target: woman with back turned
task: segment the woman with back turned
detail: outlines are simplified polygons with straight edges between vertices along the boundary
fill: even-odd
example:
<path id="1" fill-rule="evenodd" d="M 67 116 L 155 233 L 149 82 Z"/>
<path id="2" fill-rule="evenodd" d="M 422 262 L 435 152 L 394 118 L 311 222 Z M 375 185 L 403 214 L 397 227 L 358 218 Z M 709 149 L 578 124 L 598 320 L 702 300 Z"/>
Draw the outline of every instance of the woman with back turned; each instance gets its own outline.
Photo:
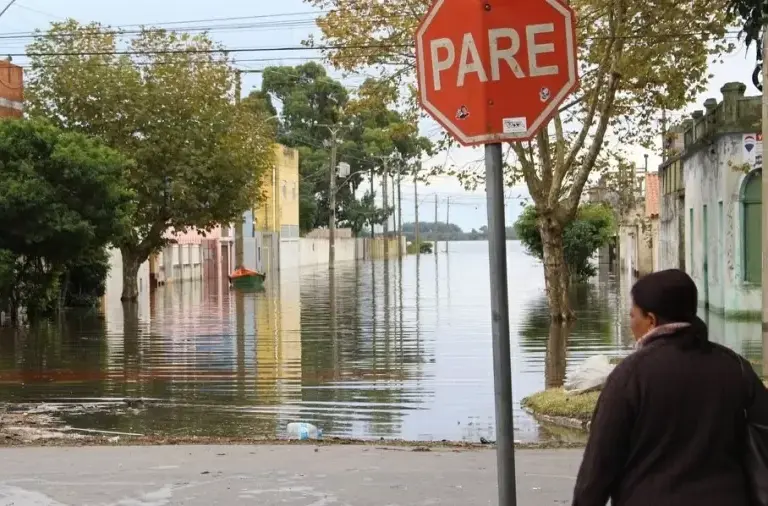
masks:
<path id="1" fill-rule="evenodd" d="M 681 270 L 666 270 L 643 277 L 632 288 L 631 328 L 638 343 L 638 350 L 621 362 L 607 379 L 593 416 L 590 435 L 574 490 L 573 506 L 605 506 L 610 498 L 612 506 L 751 506 L 743 462 L 746 423 L 744 412 L 749 407 L 750 419 L 768 424 L 768 393 L 751 367 L 742 368 L 737 355 L 723 347 L 709 342 L 706 324 L 697 317 L 698 294 L 693 280 Z"/>

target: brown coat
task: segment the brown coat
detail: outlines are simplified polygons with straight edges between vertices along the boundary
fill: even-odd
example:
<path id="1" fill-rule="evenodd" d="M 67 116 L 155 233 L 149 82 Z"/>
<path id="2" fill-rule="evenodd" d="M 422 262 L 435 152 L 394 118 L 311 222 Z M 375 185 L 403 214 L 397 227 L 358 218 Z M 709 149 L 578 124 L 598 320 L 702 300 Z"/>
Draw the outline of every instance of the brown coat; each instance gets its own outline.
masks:
<path id="1" fill-rule="evenodd" d="M 575 488 L 573 506 L 605 506 L 610 497 L 612 506 L 749 506 L 742 460 L 742 444 L 745 427 L 743 411 L 748 404 L 747 381 L 755 382 L 756 390 L 751 417 L 768 423 L 768 394 L 756 374 L 750 369 L 746 380 L 734 353 L 707 340 L 706 333 L 687 327 L 648 337 L 641 348 L 619 364 L 609 377 L 601 394 L 593 417 L 590 436 Z"/>

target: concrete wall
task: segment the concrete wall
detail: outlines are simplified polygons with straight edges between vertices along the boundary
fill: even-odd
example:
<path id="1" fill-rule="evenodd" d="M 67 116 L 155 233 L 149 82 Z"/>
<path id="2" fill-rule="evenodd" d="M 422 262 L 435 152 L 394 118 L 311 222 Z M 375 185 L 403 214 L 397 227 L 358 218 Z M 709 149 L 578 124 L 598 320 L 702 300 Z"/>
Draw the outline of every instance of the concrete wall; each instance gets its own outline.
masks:
<path id="1" fill-rule="evenodd" d="M 650 229 L 651 251 L 651 272 L 655 272 L 659 270 L 660 260 L 660 243 L 659 239 L 660 221 L 657 216 L 656 218 L 650 218 L 650 223 L 651 229 Z"/>
<path id="2" fill-rule="evenodd" d="M 279 248 L 279 263 L 281 272 L 300 266 L 301 251 L 300 238 L 295 238 L 285 239 L 281 238 Z"/>
<path id="3" fill-rule="evenodd" d="M 658 241 L 659 245 L 658 262 L 658 270 L 670 269 L 672 268 L 685 269 L 685 219 L 685 203 L 683 194 L 672 193 L 661 196 L 661 211 L 659 219 L 659 228 Z"/>
<path id="4" fill-rule="evenodd" d="M 653 235 L 654 230 L 651 224 L 652 220 L 644 216 L 645 212 L 643 206 L 639 206 L 625 215 L 619 227 L 618 239 L 619 243 L 619 264 L 620 272 L 632 276 L 642 276 L 654 272 L 654 257 L 653 244 L 657 241 Z"/>
<path id="5" fill-rule="evenodd" d="M 157 268 L 157 278 L 159 283 L 169 283 L 191 281 L 197 281 L 203 279 L 202 251 L 202 247 L 200 243 L 194 244 L 175 244 L 169 245 L 158 254 L 154 263 Z"/>
<path id="6" fill-rule="evenodd" d="M 300 238 L 298 242 L 299 244 L 299 266 L 305 266 L 327 264 L 329 260 L 329 239 Z M 335 241 L 335 257 L 337 262 L 349 262 L 357 260 L 357 248 L 356 239 L 351 239 L 337 238 Z"/>
<path id="7" fill-rule="evenodd" d="M 388 254 L 390 258 L 398 257 L 398 245 L 405 253 L 405 238 L 388 238 L 377 237 L 375 238 L 336 238 L 335 245 L 337 262 L 344 262 L 385 258 L 385 241 L 388 242 Z M 328 264 L 329 240 L 324 238 L 305 238 L 298 240 L 299 249 L 298 266 Z M 281 269 L 285 268 L 281 264 Z"/>

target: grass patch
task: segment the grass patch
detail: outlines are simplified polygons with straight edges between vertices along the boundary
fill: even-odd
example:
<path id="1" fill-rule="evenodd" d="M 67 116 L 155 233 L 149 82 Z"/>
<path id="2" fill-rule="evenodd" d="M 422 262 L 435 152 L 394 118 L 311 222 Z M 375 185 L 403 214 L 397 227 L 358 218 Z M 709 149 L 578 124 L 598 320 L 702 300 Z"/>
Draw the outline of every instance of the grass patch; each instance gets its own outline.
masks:
<path id="1" fill-rule="evenodd" d="M 564 389 L 550 389 L 532 395 L 522 400 L 522 405 L 536 414 L 544 415 L 548 416 L 569 418 L 585 422 L 590 421 L 600 393 L 599 391 L 591 392 L 580 395 L 567 395 Z"/>

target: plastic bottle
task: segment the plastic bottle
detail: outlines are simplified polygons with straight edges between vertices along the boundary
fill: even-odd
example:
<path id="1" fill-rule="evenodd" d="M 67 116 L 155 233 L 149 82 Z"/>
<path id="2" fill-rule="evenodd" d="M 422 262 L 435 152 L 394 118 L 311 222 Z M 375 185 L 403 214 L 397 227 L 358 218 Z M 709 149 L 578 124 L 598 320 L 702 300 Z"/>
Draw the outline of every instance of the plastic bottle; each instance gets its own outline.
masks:
<path id="1" fill-rule="evenodd" d="M 314 440 L 321 439 L 323 434 L 322 429 L 319 429 L 315 426 L 309 423 L 301 422 L 296 422 L 287 424 L 287 434 L 289 439 L 307 440 L 310 439 Z"/>

